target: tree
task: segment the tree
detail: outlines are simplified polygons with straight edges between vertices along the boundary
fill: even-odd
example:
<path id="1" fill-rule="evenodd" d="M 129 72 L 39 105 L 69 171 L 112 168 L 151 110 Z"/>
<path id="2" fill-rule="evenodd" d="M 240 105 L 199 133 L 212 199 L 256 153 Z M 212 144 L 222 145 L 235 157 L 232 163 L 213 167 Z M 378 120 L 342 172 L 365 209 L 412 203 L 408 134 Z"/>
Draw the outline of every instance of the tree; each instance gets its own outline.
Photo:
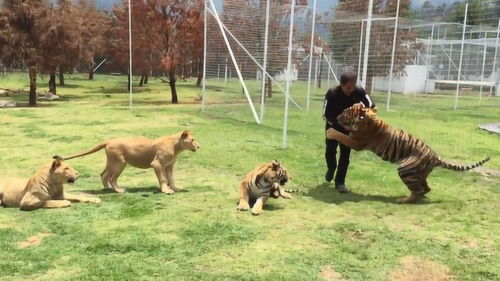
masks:
<path id="1" fill-rule="evenodd" d="M 111 24 L 112 22 L 109 15 L 96 9 L 94 3 L 88 0 L 78 0 L 78 7 L 80 11 L 80 16 L 82 19 L 82 27 L 80 28 L 82 43 L 83 41 L 81 58 L 88 68 L 88 79 L 93 81 L 94 75 L 94 70 L 96 66 L 95 59 L 98 56 L 102 56 L 106 53 L 106 49 L 108 46 L 107 41 Z"/>
<path id="2" fill-rule="evenodd" d="M 379 76 L 388 75 L 390 70 L 394 30 L 394 27 L 392 23 L 373 21 L 372 25 L 370 41 L 369 60 L 367 74 L 366 88 L 371 89 L 372 76 Z M 357 23 L 336 21 L 331 25 L 333 54 L 336 62 L 342 64 L 347 68 L 353 71 L 358 71 L 359 40 L 361 29 L 361 22 Z M 400 28 L 397 35 L 396 48 L 394 60 L 394 75 L 403 75 L 405 66 L 422 46 L 416 42 L 417 32 L 414 28 L 411 32 Z M 360 16 L 365 17 L 367 13 L 368 5 L 368 0 L 339 1 L 335 12 L 338 19 L 352 19 Z M 397 0 L 374 0 L 373 10 L 373 14 L 392 16 L 396 13 Z M 401 0 L 400 7 L 400 16 L 404 17 L 408 12 L 411 2 L 410 0 Z M 357 41 L 347 40 L 344 38 L 357 38 Z"/>
<path id="3" fill-rule="evenodd" d="M 42 47 L 42 41 L 44 22 L 48 17 L 49 13 L 49 7 L 47 2 L 42 0 L 5 0 L 0 11 L 0 55 L 4 63 L 9 66 L 24 66 L 28 68 L 29 80 L 30 81 L 29 102 L 29 106 L 36 106 L 37 102 L 36 82 L 38 69 L 43 58 Z"/>
<path id="4" fill-rule="evenodd" d="M 65 69 L 73 69 L 78 63 L 82 44 L 80 35 L 81 19 L 79 12 L 75 5 L 69 0 L 59 0 L 48 9 L 48 14 L 47 18 L 43 20 L 41 25 L 43 32 L 40 33 L 40 48 L 42 55 L 40 62 L 41 70 L 49 74 L 49 92 L 57 95 L 56 84 L 56 72 L 59 68 L 61 78 Z"/>

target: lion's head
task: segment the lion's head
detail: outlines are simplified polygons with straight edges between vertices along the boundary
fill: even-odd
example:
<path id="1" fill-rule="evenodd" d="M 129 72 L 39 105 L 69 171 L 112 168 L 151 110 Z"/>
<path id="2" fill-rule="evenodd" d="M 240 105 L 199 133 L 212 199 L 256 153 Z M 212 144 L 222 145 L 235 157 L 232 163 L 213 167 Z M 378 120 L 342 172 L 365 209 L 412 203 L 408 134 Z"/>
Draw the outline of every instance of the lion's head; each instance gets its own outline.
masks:
<path id="1" fill-rule="evenodd" d="M 50 170 L 50 172 L 56 182 L 61 183 L 74 183 L 78 178 L 79 177 L 79 173 L 69 165 L 63 161 L 63 158 L 59 156 L 53 156 L 54 160 L 51 165 Z"/>
<path id="2" fill-rule="evenodd" d="M 189 130 L 184 130 L 181 134 L 180 140 L 179 142 L 181 145 L 182 149 L 190 150 L 194 152 L 196 152 L 199 147 L 198 143 L 195 140 L 192 134 Z"/>
<path id="3" fill-rule="evenodd" d="M 338 122 L 347 130 L 352 132 L 361 131 L 365 131 L 373 125 L 373 122 L 377 120 L 376 115 L 376 111 L 365 107 L 362 103 L 358 103 L 344 110 L 337 118 Z"/>

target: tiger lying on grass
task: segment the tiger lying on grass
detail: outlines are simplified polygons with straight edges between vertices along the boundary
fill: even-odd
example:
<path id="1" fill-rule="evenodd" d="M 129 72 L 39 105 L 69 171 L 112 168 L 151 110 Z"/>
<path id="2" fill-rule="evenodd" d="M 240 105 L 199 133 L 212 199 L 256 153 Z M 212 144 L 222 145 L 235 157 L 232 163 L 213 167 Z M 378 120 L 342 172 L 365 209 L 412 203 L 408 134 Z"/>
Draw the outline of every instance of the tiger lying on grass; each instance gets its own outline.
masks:
<path id="1" fill-rule="evenodd" d="M 287 169 L 276 160 L 262 165 L 256 168 L 247 174 L 246 175 L 240 185 L 240 199 L 236 210 L 245 211 L 250 208 L 250 204 L 254 202 L 251 213 L 254 215 L 259 215 L 263 213 L 263 206 L 269 197 L 278 198 L 280 196 L 287 199 L 291 199 L 291 194 L 287 192 L 283 189 L 283 186 L 291 177 Z"/>
<path id="2" fill-rule="evenodd" d="M 426 178 L 435 167 L 441 167 L 452 170 L 461 171 L 469 170 L 477 167 L 488 161 L 489 157 L 475 164 L 465 166 L 452 164 L 441 158 L 428 146 L 420 140 L 414 137 L 402 130 L 392 128 L 382 120 L 378 119 L 374 111 L 358 103 L 345 110 L 337 119 L 342 126 L 350 132 L 348 136 L 333 129 L 327 130 L 327 138 L 334 139 L 355 150 L 370 150 L 386 161 L 399 163 L 398 172 L 401 179 L 411 191 L 411 195 L 407 197 L 400 199 L 400 203 L 411 203 L 418 199 L 430 191 Z"/>

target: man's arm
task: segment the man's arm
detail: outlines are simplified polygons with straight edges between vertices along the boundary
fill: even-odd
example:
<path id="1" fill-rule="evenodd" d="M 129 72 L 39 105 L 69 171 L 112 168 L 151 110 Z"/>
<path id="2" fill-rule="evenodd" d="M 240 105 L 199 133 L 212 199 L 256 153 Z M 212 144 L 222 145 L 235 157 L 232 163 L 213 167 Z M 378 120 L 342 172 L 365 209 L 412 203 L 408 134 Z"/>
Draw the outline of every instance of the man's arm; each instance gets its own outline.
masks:
<path id="1" fill-rule="evenodd" d="M 323 118 L 328 124 L 333 125 L 333 122 L 335 122 L 335 120 L 328 120 L 327 116 L 327 112 L 331 112 L 331 109 L 333 105 L 332 97 L 332 93 L 329 89 L 325 96 L 324 104 L 323 109 Z"/>
<path id="2" fill-rule="evenodd" d="M 371 98 L 366 92 L 364 89 L 360 88 L 359 93 L 358 99 L 359 97 L 359 99 L 365 106 L 366 107 L 374 109 L 376 106 L 374 102 L 373 102 Z"/>

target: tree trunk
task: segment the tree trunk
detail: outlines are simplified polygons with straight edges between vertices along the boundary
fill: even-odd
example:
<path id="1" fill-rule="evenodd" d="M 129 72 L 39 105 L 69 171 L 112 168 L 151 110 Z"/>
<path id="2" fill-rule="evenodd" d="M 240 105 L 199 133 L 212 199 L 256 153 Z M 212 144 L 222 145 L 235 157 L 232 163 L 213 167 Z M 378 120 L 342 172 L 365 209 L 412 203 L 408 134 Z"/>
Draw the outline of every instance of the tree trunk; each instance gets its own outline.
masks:
<path id="1" fill-rule="evenodd" d="M 267 79 L 265 87 L 266 87 L 267 96 L 268 98 L 272 98 L 272 81 L 270 77 L 268 76 L 267 75 Z"/>
<path id="2" fill-rule="evenodd" d="M 144 84 L 148 84 L 149 73 L 148 75 L 147 71 L 144 76 L 144 81 L 143 82 Z"/>
<path id="3" fill-rule="evenodd" d="M 201 84 L 203 77 L 203 60 L 201 59 L 199 59 L 198 70 L 198 76 L 196 85 L 199 87 L 201 86 Z"/>
<path id="4" fill-rule="evenodd" d="M 143 86 L 144 78 L 145 78 L 144 75 L 145 74 L 141 75 L 141 77 L 139 85 L 141 88 Z"/>
<path id="5" fill-rule="evenodd" d="M 131 83 L 131 76 L 130 71 L 127 76 L 128 78 L 127 83 L 128 81 L 127 86 L 127 90 L 130 91 L 131 87 L 130 89 Z"/>
<path id="6" fill-rule="evenodd" d="M 59 79 L 59 84 L 61 85 L 65 85 L 64 69 L 62 68 L 60 68 Z"/>
<path id="7" fill-rule="evenodd" d="M 49 92 L 50 92 L 55 95 L 57 94 L 56 83 L 56 77 L 55 72 L 51 72 L 50 74 L 49 85 Z"/>
<path id="8" fill-rule="evenodd" d="M 94 73 L 93 64 L 89 64 L 89 73 L 88 80 L 93 80 L 94 78 Z"/>
<path id="9" fill-rule="evenodd" d="M 169 73 L 169 83 L 171 91 L 171 101 L 173 104 L 177 104 L 179 102 L 178 99 L 176 88 L 176 79 L 175 72 L 172 70 L 170 70 Z"/>
<path id="10" fill-rule="evenodd" d="M 29 98 L 29 105 L 32 106 L 36 106 L 37 104 L 36 82 L 36 80 L 37 72 L 35 67 L 30 67 L 29 70 L 30 87 Z"/>

